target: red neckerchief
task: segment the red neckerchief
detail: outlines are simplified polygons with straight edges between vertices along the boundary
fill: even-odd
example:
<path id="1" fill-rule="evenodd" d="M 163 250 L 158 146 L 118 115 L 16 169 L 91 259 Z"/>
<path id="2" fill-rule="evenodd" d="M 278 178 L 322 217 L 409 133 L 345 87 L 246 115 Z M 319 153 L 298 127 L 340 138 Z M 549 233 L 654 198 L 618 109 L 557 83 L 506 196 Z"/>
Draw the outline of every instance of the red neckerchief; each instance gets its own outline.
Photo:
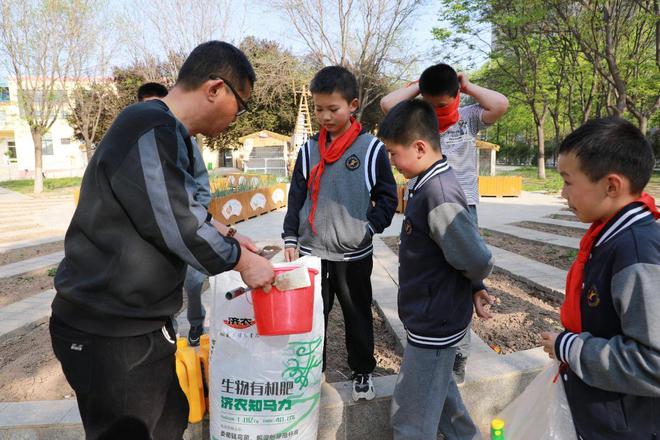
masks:
<path id="1" fill-rule="evenodd" d="M 591 252 L 592 247 L 603 228 L 611 221 L 618 213 L 603 222 L 597 221 L 592 224 L 580 242 L 580 247 L 576 259 L 569 270 L 567 277 L 566 284 L 565 299 L 560 310 L 560 316 L 562 324 L 569 332 L 578 333 L 582 332 L 581 319 L 580 303 L 585 265 Z M 654 198 L 646 193 L 642 193 L 639 199 L 632 203 L 640 202 L 647 206 L 653 215 L 655 219 L 660 218 L 660 212 L 657 210 Z"/>
<path id="2" fill-rule="evenodd" d="M 317 165 L 312 168 L 308 185 L 308 190 L 311 189 L 312 205 L 308 219 L 312 227 L 312 231 L 316 234 L 314 223 L 314 218 L 317 204 L 321 178 L 325 168 L 326 163 L 332 163 L 338 160 L 359 135 L 362 129 L 361 125 L 355 118 L 350 117 L 351 125 L 347 131 L 333 140 L 326 150 L 327 131 L 325 128 L 321 128 L 318 142 L 320 155 L 320 159 Z"/>
<path id="3" fill-rule="evenodd" d="M 458 110 L 460 102 L 460 92 L 451 103 L 442 107 L 435 107 L 435 112 L 438 120 L 439 126 L 439 132 L 443 133 L 458 121 L 460 116 Z"/>

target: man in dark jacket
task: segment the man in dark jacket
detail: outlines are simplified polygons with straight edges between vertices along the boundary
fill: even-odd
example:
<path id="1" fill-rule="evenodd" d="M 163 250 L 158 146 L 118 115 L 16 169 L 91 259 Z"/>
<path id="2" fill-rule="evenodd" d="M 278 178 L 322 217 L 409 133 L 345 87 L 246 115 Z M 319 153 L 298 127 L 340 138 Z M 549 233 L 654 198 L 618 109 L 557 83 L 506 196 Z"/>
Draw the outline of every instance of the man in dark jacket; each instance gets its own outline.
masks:
<path id="1" fill-rule="evenodd" d="M 125 420 L 143 425 L 151 439 L 181 439 L 187 425 L 188 405 L 177 379 L 174 360 L 175 338 L 170 317 L 182 307 L 182 287 L 188 264 L 209 276 L 233 269 L 239 271 L 248 287 L 266 286 L 274 277 L 271 263 L 242 246 L 241 239 L 232 228 L 212 226 L 207 210 L 195 198 L 195 156 L 191 136 L 198 134 L 213 136 L 219 134 L 244 111 L 255 79 L 254 71 L 244 54 L 230 44 L 212 41 L 198 46 L 183 64 L 176 83 L 166 98 L 131 105 L 120 113 L 102 140 L 83 177 L 79 203 L 65 238 L 65 257 L 58 269 L 55 279 L 56 296 L 53 302 L 50 327 L 53 349 L 76 396 L 87 439 L 96 439 L 110 432 L 120 432 Z"/>

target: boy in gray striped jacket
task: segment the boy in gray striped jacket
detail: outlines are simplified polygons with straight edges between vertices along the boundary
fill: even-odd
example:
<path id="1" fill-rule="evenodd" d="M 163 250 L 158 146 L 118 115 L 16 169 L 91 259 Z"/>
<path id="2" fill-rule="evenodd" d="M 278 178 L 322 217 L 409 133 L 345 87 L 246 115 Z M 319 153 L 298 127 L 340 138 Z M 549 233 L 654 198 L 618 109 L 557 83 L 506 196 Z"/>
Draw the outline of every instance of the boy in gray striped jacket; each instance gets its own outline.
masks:
<path id="1" fill-rule="evenodd" d="M 385 148 L 377 138 L 365 131 L 351 114 L 358 109 L 357 82 L 352 73 L 340 66 L 329 66 L 319 71 L 312 80 L 310 87 L 314 101 L 315 113 L 321 129 L 300 149 L 292 177 L 284 226 L 285 257 L 289 262 L 297 257 L 297 246 L 303 255 L 313 255 L 322 258 L 322 288 L 326 327 L 336 294 L 341 306 L 345 323 L 348 363 L 353 371 L 353 400 L 372 400 L 375 396 L 371 372 L 375 369 L 373 325 L 371 308 L 372 294 L 370 278 L 372 270 L 372 236 L 390 226 L 397 204 L 396 185 Z M 325 347 L 324 343 L 323 369 L 325 372 Z"/>
<path id="2" fill-rule="evenodd" d="M 491 317 L 484 307 L 494 299 L 484 290 L 474 291 L 473 284 L 487 277 L 493 268 L 491 254 L 479 234 L 474 218 L 470 215 L 465 196 L 453 171 L 440 149 L 437 118 L 430 104 L 421 100 L 403 101 L 394 107 L 382 122 L 379 132 L 395 166 L 407 178 L 417 178 L 410 191 L 400 237 L 398 306 L 400 318 L 407 331 L 407 344 L 392 401 L 392 420 L 394 439 L 435 440 L 439 428 L 448 439 L 480 439 L 480 434 L 466 411 L 452 374 L 457 345 L 469 330 L 472 314 L 473 300 L 478 315 L 485 318 Z"/>

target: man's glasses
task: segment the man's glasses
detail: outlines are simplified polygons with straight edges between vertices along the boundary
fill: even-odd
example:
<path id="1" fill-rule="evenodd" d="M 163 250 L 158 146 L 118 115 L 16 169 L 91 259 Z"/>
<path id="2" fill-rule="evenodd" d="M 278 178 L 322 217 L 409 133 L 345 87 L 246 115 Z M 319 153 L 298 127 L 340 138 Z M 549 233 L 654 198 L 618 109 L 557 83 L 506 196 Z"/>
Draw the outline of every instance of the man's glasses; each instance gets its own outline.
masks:
<path id="1" fill-rule="evenodd" d="M 247 103 L 243 100 L 234 87 L 224 78 L 219 76 L 212 75 L 208 77 L 214 80 L 221 79 L 227 85 L 234 95 L 237 101 L 238 105 L 238 110 L 235 115 L 238 117 L 248 111 L 248 107 Z"/>

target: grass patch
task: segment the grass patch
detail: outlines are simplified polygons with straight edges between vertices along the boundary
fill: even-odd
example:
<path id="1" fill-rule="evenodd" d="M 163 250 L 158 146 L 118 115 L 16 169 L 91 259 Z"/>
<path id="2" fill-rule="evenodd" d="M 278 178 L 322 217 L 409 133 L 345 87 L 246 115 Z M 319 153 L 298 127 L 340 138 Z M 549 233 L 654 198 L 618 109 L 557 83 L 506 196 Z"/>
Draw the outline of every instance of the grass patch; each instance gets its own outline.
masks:
<path id="1" fill-rule="evenodd" d="M 544 191 L 550 193 L 560 193 L 563 186 L 563 181 L 557 170 L 550 168 L 546 168 L 546 180 L 538 179 L 537 175 L 538 171 L 537 167 L 522 167 L 514 170 L 502 173 L 497 175 L 522 176 L 522 189 L 525 191 Z"/>
<path id="2" fill-rule="evenodd" d="M 82 179 L 81 177 L 68 177 L 62 178 L 44 179 L 44 191 L 49 191 L 64 188 L 79 187 Z M 21 193 L 28 194 L 34 191 L 34 179 L 24 179 L 22 180 L 13 180 L 0 182 L 0 186 L 9 190 Z"/>

